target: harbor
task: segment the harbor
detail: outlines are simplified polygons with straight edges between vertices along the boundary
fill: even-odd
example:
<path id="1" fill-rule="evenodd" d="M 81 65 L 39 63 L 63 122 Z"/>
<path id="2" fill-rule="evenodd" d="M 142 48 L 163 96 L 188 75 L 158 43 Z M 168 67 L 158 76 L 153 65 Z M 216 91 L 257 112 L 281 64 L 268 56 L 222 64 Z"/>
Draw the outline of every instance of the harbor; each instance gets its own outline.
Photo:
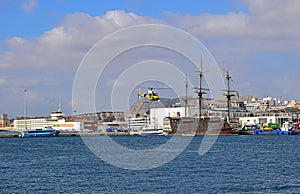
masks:
<path id="1" fill-rule="evenodd" d="M 48 117 L 30 118 L 26 116 L 27 110 L 27 104 L 24 105 L 24 116 L 13 120 L 8 119 L 8 114 L 1 114 L 0 123 L 1 130 L 0 137 L 4 138 L 19 137 L 48 137 L 59 136 L 63 137 L 74 136 L 100 136 L 104 135 L 113 136 L 203 136 L 211 135 L 214 136 L 223 135 L 227 136 L 238 135 L 299 135 L 300 124 L 299 109 L 300 103 L 293 101 L 290 102 L 278 100 L 270 97 L 259 100 L 253 96 L 249 101 L 244 101 L 245 97 L 240 97 L 238 91 L 232 89 L 230 84 L 232 78 L 227 70 L 226 77 L 227 87 L 224 94 L 224 103 L 218 104 L 206 99 L 205 95 L 209 89 L 203 87 L 203 81 L 204 75 L 201 69 L 199 72 L 199 87 L 195 88 L 195 92 L 198 97 L 194 100 L 190 100 L 187 92 L 189 85 L 187 78 L 185 83 L 186 89 L 186 94 L 183 103 L 166 104 L 167 107 L 151 107 L 151 105 L 159 102 L 160 98 L 152 86 L 144 95 L 138 88 L 138 96 L 143 98 L 135 102 L 129 110 L 130 114 L 123 112 L 107 112 L 89 113 L 67 116 L 62 112 L 60 102 L 56 111 L 52 111 Z M 26 103 L 26 90 L 24 90 L 24 103 Z M 147 106 L 143 108 L 145 101 Z"/>
<path id="2" fill-rule="evenodd" d="M 100 43 L 110 40 L 117 49 L 111 49 L 110 44 L 103 48 L 97 43 L 82 60 L 75 76 L 70 79 L 74 81 L 72 92 L 66 83 L 62 93 L 51 89 L 51 84 L 43 83 L 55 78 L 64 77 L 64 73 L 48 80 L 47 76 L 42 82 L 35 84 L 45 86 L 39 93 L 35 93 L 35 87 L 14 88 L 15 98 L 6 98 L 15 103 L 17 114 L 12 112 L 12 118 L 3 111 L 0 119 L 1 153 L 2 157 L 0 172 L 5 175 L 1 182 L 3 192 L 32 193 L 42 192 L 65 193 L 192 193 L 230 193 L 251 192 L 258 193 L 295 192 L 299 190 L 298 172 L 294 169 L 299 165 L 298 149 L 300 129 L 300 103 L 295 96 L 291 97 L 283 90 L 258 92 L 252 76 L 247 71 L 245 78 L 250 84 L 240 83 L 241 77 L 240 72 L 232 66 L 233 74 L 228 69 L 222 71 L 208 50 L 188 35 L 179 33 L 174 28 L 160 25 L 133 26 L 124 30 L 136 29 L 139 33 L 128 33 L 127 40 L 114 36 L 125 31 L 117 31 L 109 36 Z M 159 53 L 154 59 L 164 56 L 170 60 L 146 60 L 141 56 L 147 53 L 156 54 L 143 47 L 144 53 L 138 53 L 141 58 L 134 56 L 129 60 L 114 59 L 112 50 L 117 51 L 116 57 L 123 58 L 127 50 L 118 51 L 119 47 L 142 39 L 141 34 L 147 34 L 143 46 L 157 43 L 164 48 L 169 48 L 185 60 L 181 60 L 169 53 Z M 236 88 L 246 88 L 254 95 L 241 94 Z M 176 43 L 178 37 L 178 44 L 174 44 L 174 48 L 160 43 Z M 58 34 L 64 35 L 64 28 L 57 28 Z M 44 112 L 40 116 L 31 112 Z M 236 82 L 232 79 L 233 75 L 238 77 Z M 89 70 L 87 63 L 93 64 Z M 22 116 L 22 96 L 24 111 Z M 94 54 L 93 49 L 101 52 Z M 266 71 L 270 76 L 273 71 Z M 271 96 L 265 96 L 269 92 Z"/>
<path id="3" fill-rule="evenodd" d="M 162 1 L 154 0 L 140 1 L 136 0 L 114 1 L 57 1 L 23 0 L 19 1 L 1 0 L 0 58 L 0 193 L 46 193 L 153 194 L 264 193 L 300 193 L 300 154 L 299 150 L 300 136 L 300 92 L 298 88 L 300 68 L 300 0 L 211 0 Z"/>

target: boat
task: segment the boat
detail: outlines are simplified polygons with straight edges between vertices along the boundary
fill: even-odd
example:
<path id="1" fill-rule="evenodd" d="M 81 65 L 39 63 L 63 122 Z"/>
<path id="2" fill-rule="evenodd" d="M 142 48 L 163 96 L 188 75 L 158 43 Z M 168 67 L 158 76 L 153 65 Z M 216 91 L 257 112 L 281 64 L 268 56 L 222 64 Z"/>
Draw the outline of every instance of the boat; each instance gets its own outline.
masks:
<path id="1" fill-rule="evenodd" d="M 227 92 L 225 96 L 227 97 L 227 117 L 211 117 L 206 114 L 202 114 L 202 106 L 203 96 L 209 89 L 202 87 L 202 81 L 203 77 L 202 66 L 199 72 L 199 79 L 200 83 L 198 88 L 195 88 L 198 95 L 198 110 L 199 112 L 197 117 L 189 117 L 186 115 L 183 117 L 177 116 L 179 117 L 168 117 L 172 131 L 168 134 L 173 135 L 193 135 L 197 136 L 208 135 L 232 135 L 234 131 L 236 123 L 232 122 L 235 119 L 230 118 L 230 102 L 232 97 L 237 95 L 233 94 L 238 92 L 230 89 L 230 85 L 231 77 L 228 71 L 226 76 L 227 82 L 227 87 L 228 87 L 225 91 Z M 186 80 L 186 88 L 185 109 L 188 107 L 188 97 L 187 93 L 188 89 L 188 83 Z M 188 111 L 185 110 L 185 114 Z"/>
<path id="2" fill-rule="evenodd" d="M 253 131 L 253 134 L 256 135 L 299 135 L 299 131 L 298 130 L 284 131 L 280 130 L 282 129 L 277 129 L 263 130 L 257 129 Z"/>
<path id="3" fill-rule="evenodd" d="M 289 122 L 285 122 L 282 127 L 281 129 L 280 126 L 280 125 L 276 123 L 263 124 L 263 128 L 261 129 L 254 129 L 253 132 L 254 135 L 299 135 L 299 130 L 294 129 Z"/>
<path id="4" fill-rule="evenodd" d="M 249 123 L 247 124 L 243 127 L 239 129 L 234 132 L 235 133 L 239 135 L 252 135 L 254 134 L 254 130 L 258 130 L 260 129 L 259 125 L 253 124 L 254 123 Z"/>
<path id="5" fill-rule="evenodd" d="M 210 135 L 228 135 L 233 134 L 233 127 L 228 123 L 226 118 L 211 118 L 207 117 L 199 119 L 200 118 L 186 117 L 167 117 L 169 118 L 172 131 L 168 134 L 171 135 L 193 135 L 197 136 Z"/>
<path id="6" fill-rule="evenodd" d="M 162 130 L 158 130 L 153 129 L 149 130 L 143 130 L 140 135 L 143 136 L 164 136 L 164 134 Z"/>
<path id="7" fill-rule="evenodd" d="M 51 137 L 58 136 L 60 132 L 59 130 L 56 130 L 50 127 L 51 128 L 46 127 L 45 128 L 37 129 L 35 129 L 25 130 L 21 132 L 20 137 Z"/>
<path id="8" fill-rule="evenodd" d="M 27 129 L 27 118 L 26 114 L 27 112 L 26 95 L 27 91 L 25 88 L 24 93 L 24 112 L 25 128 L 19 135 L 19 137 L 48 137 L 59 136 L 57 135 L 61 132 L 60 131 L 47 126 L 43 128 L 29 129 Z M 63 115 L 62 114 L 60 111 L 60 104 L 59 106 L 59 110 L 56 112 L 52 112 L 53 114 L 55 113 L 55 117 Z"/>
<path id="9" fill-rule="evenodd" d="M 142 136 L 164 136 L 164 134 L 163 129 L 161 129 L 156 126 L 146 125 L 148 126 L 143 127 L 142 132 L 139 134 Z"/>

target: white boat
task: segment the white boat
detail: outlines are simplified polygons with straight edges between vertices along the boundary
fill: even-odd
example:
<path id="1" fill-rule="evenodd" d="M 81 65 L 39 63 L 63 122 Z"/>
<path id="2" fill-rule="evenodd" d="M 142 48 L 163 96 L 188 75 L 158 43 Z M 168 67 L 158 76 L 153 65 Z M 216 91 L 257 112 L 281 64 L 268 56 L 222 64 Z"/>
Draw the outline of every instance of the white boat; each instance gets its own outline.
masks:
<path id="1" fill-rule="evenodd" d="M 161 131 L 152 129 L 153 130 L 143 130 L 141 134 L 141 136 L 164 136 L 164 134 L 162 130 Z"/>
<path id="2" fill-rule="evenodd" d="M 143 136 L 163 136 L 164 134 L 163 129 L 162 129 L 155 127 L 147 126 L 145 127 L 144 127 L 140 135 Z"/>
<path id="3" fill-rule="evenodd" d="M 51 128 L 44 127 L 46 128 L 36 129 L 25 130 L 21 132 L 20 137 L 49 137 L 58 136 L 58 135 L 60 131 L 58 130 L 56 130 L 50 127 Z"/>

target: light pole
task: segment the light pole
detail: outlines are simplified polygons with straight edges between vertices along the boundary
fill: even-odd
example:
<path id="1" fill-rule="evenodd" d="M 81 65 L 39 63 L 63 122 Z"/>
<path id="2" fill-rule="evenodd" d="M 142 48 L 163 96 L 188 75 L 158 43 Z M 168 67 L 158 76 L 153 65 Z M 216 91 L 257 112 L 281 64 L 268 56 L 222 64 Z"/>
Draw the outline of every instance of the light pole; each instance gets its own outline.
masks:
<path id="1" fill-rule="evenodd" d="M 27 102 L 26 95 L 27 89 L 24 89 L 24 115 L 25 125 L 25 129 L 27 129 L 27 122 L 26 118 L 27 112 Z"/>

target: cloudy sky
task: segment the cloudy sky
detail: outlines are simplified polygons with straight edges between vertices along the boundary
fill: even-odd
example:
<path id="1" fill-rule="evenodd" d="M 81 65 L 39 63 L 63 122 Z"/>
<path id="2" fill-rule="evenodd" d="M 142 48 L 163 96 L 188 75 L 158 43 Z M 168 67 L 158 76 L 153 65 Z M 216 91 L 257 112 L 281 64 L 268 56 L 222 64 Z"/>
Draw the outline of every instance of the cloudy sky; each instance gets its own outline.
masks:
<path id="1" fill-rule="evenodd" d="M 62 106 L 62 110 L 68 115 L 72 114 L 72 92 L 74 79 L 78 68 L 86 53 L 99 41 L 108 35 L 123 28 L 143 24 L 161 24 L 173 26 L 191 34 L 203 43 L 214 57 L 220 68 L 229 70 L 233 78 L 233 87 L 242 93 L 262 98 L 268 96 L 290 100 L 299 100 L 300 94 L 298 87 L 300 68 L 300 0 L 187 0 L 167 0 L 163 1 L 155 0 L 96 0 L 90 1 L 74 0 L 47 0 L 43 1 L 35 0 L 0 0 L 0 23 L 1 27 L 0 36 L 0 112 L 9 114 L 10 118 L 23 115 L 24 89 L 27 89 L 28 116 L 38 116 L 47 115 L 56 108 L 59 101 Z M 106 95 L 116 79 L 107 69 L 107 76 L 105 86 L 97 89 L 96 96 L 100 96 L 97 105 L 97 111 L 110 111 L 110 97 Z M 122 60 L 116 59 L 111 67 L 118 67 Z M 134 52 L 127 52 L 127 59 L 136 56 Z M 157 50 L 152 52 L 162 53 Z M 165 51 L 164 56 L 169 55 Z"/>

